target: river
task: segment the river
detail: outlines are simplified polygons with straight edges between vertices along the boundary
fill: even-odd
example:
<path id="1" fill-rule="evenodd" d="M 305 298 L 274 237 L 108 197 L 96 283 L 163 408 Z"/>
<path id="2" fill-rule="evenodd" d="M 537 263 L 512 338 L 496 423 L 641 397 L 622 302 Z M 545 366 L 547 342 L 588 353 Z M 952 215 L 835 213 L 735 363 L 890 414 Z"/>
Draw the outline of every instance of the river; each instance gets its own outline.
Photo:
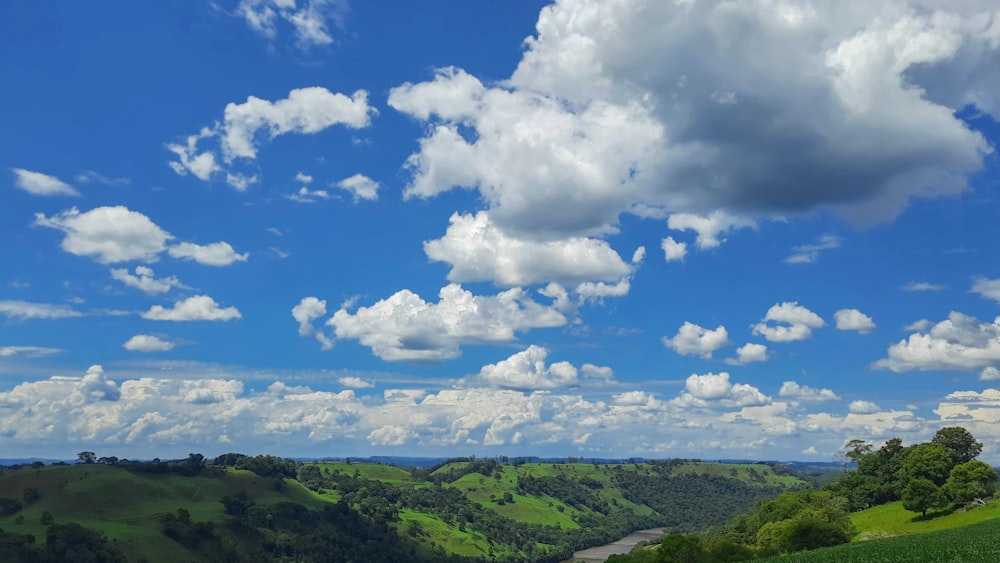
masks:
<path id="1" fill-rule="evenodd" d="M 584 563 L 593 563 L 604 562 L 610 556 L 616 554 L 622 554 L 630 552 L 634 546 L 643 541 L 654 541 L 659 539 L 664 534 L 665 528 L 655 528 L 636 531 L 621 539 L 611 543 L 575 552 L 573 558 L 563 563 L 577 562 Z"/>

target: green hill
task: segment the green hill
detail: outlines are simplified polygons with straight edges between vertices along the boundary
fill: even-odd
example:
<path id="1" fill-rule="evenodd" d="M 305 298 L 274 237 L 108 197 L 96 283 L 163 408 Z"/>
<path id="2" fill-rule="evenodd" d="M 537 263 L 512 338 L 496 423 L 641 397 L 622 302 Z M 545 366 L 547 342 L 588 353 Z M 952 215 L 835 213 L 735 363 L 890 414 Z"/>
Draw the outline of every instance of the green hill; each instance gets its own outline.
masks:
<path id="1" fill-rule="evenodd" d="M 406 470 L 381 464 L 337 462 L 296 463 L 267 456 L 253 458 L 228 454 L 217 459 L 222 465 L 154 464 L 86 464 L 21 468 L 0 473 L 0 507 L 8 507 L 0 519 L 0 560 L 19 560 L 7 557 L 26 534 L 33 536 L 36 548 L 44 550 L 51 524 L 79 524 L 100 533 L 130 561 L 214 561 L 222 559 L 273 561 L 285 559 L 317 560 L 343 551 L 358 561 L 483 560 L 558 561 L 583 548 L 612 541 L 635 529 L 664 525 L 678 531 L 698 531 L 720 525 L 762 498 L 809 485 L 805 480 L 763 464 L 718 464 L 676 460 L 621 464 L 545 463 L 500 464 L 495 460 L 456 460 L 433 468 Z"/>

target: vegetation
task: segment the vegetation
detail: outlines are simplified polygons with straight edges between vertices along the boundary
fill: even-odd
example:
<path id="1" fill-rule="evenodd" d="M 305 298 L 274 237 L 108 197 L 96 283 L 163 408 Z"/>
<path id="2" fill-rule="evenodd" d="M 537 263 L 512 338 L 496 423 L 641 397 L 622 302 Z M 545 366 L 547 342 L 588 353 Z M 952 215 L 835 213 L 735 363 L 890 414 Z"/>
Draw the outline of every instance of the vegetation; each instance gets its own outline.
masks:
<path id="1" fill-rule="evenodd" d="M 717 464 L 678 460 L 622 464 L 530 462 L 523 460 L 461 458 L 426 469 L 406 469 L 369 463 L 345 462 L 301 463 L 273 456 L 247 456 L 231 452 L 209 461 L 198 453 L 179 460 L 135 462 L 82 451 L 75 465 L 10 467 L 0 475 L 0 530 L 0 561 L 46 561 L 63 537 L 74 538 L 102 556 L 85 560 L 212 561 L 561 561 L 580 549 L 612 541 L 636 529 L 664 525 L 675 531 L 704 531 L 761 500 L 787 490 L 807 488 L 809 482 L 768 465 Z"/>

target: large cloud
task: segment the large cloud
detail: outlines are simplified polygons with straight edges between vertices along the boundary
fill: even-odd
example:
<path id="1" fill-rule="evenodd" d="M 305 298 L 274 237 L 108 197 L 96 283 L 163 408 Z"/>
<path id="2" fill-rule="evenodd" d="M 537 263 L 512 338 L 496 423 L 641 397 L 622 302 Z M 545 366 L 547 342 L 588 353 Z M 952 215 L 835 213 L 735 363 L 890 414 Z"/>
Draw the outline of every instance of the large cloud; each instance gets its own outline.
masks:
<path id="1" fill-rule="evenodd" d="M 974 317 L 951 311 L 948 318 L 936 324 L 927 333 L 917 332 L 889 347 L 887 357 L 876 362 L 873 367 L 889 369 L 896 372 L 916 370 L 969 370 L 1000 366 L 1000 316 L 991 323 L 982 322 Z"/>
<path id="2" fill-rule="evenodd" d="M 357 129 L 369 126 L 371 114 L 378 113 L 368 103 L 366 91 L 359 90 L 350 97 L 340 93 L 334 93 L 322 87 L 308 87 L 291 90 L 287 98 L 273 102 L 251 96 L 243 104 L 229 103 L 225 108 L 222 122 L 202 129 L 199 133 L 187 137 L 184 143 L 171 143 L 166 147 L 177 156 L 177 160 L 168 162 L 172 169 L 180 175 L 192 174 L 203 181 L 208 181 L 215 176 L 224 174 L 228 184 L 241 191 L 258 181 L 257 175 L 236 170 L 233 166 L 235 160 L 250 161 L 256 159 L 261 138 L 269 140 L 288 133 L 314 134 L 338 124 Z M 201 146 L 207 142 L 214 144 L 210 149 Z"/>
<path id="3" fill-rule="evenodd" d="M 572 364 L 564 361 L 546 365 L 548 350 L 543 347 L 532 345 L 526 349 L 513 355 L 502 361 L 484 366 L 477 377 L 477 381 L 490 386 L 513 389 L 550 389 L 574 386 L 579 383 L 578 370 Z"/>
<path id="4" fill-rule="evenodd" d="M 563 285 L 573 285 L 588 281 L 614 282 L 630 274 L 632 269 L 607 242 L 591 238 L 575 237 L 550 241 L 536 241 L 508 236 L 493 224 L 487 212 L 479 212 L 475 216 L 454 214 L 450 219 L 450 225 L 444 237 L 424 243 L 424 250 L 431 260 L 445 262 L 452 266 L 447 278 L 454 282 L 490 281 L 501 287 L 523 286 L 553 281 Z"/>
<path id="5" fill-rule="evenodd" d="M 334 328 L 336 337 L 356 339 L 384 360 L 435 361 L 454 358 L 460 355 L 460 344 L 507 342 L 513 340 L 516 332 L 533 328 L 563 326 L 568 321 L 560 312 L 535 302 L 523 289 L 515 288 L 490 296 L 475 296 L 457 284 L 451 284 L 441 289 L 438 303 L 428 303 L 409 290 L 403 290 L 369 307 L 361 307 L 353 314 L 342 307 L 326 323 Z"/>
<path id="6" fill-rule="evenodd" d="M 759 0 L 686 2 L 563 0 L 543 9 L 519 66 L 510 79 L 493 87 L 456 68 L 443 69 L 430 81 L 392 89 L 389 105 L 428 124 L 428 133 L 407 163 L 413 174 L 406 194 L 426 198 L 457 187 L 479 190 L 489 206 L 491 216 L 502 229 L 540 236 L 578 236 L 615 230 L 618 214 L 653 207 L 676 213 L 705 213 L 722 208 L 740 215 L 796 214 L 828 205 L 863 223 L 894 217 L 911 197 L 931 197 L 963 191 L 991 148 L 982 135 L 968 127 L 956 113 L 969 104 L 994 116 L 1000 115 L 1000 79 L 991 70 L 1000 62 L 993 4 L 987 0 L 945 5 L 914 0 L 833 2 L 804 5 Z"/>

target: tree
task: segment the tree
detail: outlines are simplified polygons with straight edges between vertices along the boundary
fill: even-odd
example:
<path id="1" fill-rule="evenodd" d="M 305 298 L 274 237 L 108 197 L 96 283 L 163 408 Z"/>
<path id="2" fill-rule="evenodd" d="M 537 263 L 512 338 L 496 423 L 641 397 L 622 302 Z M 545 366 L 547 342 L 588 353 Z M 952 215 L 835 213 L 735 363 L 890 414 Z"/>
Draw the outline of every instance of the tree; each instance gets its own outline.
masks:
<path id="1" fill-rule="evenodd" d="M 903 507 L 907 510 L 915 512 L 920 512 L 922 516 L 926 516 L 928 509 L 942 507 L 946 505 L 947 499 L 938 486 L 930 480 L 925 478 L 917 478 L 910 482 L 905 488 L 902 493 Z"/>
<path id="2" fill-rule="evenodd" d="M 981 461 L 974 460 L 954 466 L 943 488 L 943 491 L 950 500 L 957 503 L 963 503 L 992 496 L 996 490 L 997 474 L 993 467 Z"/>
<path id="3" fill-rule="evenodd" d="M 981 442 L 977 442 L 973 436 L 964 427 L 946 427 L 938 430 L 934 437 L 932 438 L 931 443 L 942 447 L 952 458 L 954 464 L 959 464 L 971 461 L 977 457 L 981 452 L 983 446 Z"/>
<path id="4" fill-rule="evenodd" d="M 856 463 L 864 456 L 872 452 L 873 450 L 873 445 L 866 441 L 859 439 L 853 439 L 845 444 L 843 456 L 848 459 Z"/>
<path id="5" fill-rule="evenodd" d="M 91 464 L 95 463 L 96 459 L 96 454 L 91 451 L 84 451 L 78 453 L 78 460 L 80 463 Z"/>
<path id="6" fill-rule="evenodd" d="M 905 481 L 911 482 L 916 479 L 927 479 L 937 486 L 943 485 L 947 479 L 954 465 L 948 452 L 942 447 L 935 444 L 925 443 L 916 445 L 910 448 L 899 471 L 899 476 Z"/>

